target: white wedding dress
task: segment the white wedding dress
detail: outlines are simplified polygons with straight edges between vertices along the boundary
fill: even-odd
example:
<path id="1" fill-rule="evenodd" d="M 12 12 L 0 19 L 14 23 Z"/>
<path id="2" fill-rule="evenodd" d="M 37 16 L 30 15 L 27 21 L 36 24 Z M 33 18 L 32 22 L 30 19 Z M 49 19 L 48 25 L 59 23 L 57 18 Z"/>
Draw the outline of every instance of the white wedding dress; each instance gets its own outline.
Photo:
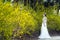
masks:
<path id="1" fill-rule="evenodd" d="M 46 22 L 47 24 L 47 17 L 44 16 L 43 19 L 41 30 L 41 34 L 40 34 L 39 38 L 51 38 L 48 32 L 47 26 Z"/>

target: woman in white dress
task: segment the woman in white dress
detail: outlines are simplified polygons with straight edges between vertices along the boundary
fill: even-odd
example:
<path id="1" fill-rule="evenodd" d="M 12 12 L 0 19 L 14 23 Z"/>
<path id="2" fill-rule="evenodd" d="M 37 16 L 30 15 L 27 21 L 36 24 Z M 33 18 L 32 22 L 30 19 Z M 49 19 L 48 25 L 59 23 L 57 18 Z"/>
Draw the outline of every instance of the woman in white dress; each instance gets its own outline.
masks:
<path id="1" fill-rule="evenodd" d="M 50 36 L 48 32 L 47 25 L 47 21 L 46 12 L 43 16 L 42 24 L 41 31 L 41 36 L 40 34 L 39 38 L 50 38 Z"/>

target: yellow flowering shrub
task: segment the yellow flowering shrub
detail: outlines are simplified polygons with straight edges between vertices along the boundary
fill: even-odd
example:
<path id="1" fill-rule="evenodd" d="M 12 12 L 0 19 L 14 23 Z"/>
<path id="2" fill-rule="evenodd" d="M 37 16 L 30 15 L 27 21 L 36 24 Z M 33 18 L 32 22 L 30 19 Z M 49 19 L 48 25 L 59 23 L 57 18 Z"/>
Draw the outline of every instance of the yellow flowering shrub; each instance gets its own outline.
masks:
<path id="1" fill-rule="evenodd" d="M 26 11 L 26 7 L 22 6 L 24 7 L 18 6 L 15 7 L 10 5 L 10 3 L 4 3 L 6 4 L 2 4 L 0 7 L 0 35 L 2 38 L 1 37 L 2 40 L 7 39 L 5 40 L 10 40 L 10 38 L 13 34 L 14 37 L 22 35 L 21 36 L 24 34 L 31 34 L 31 32 L 34 32 L 37 27 L 37 22 L 34 18 L 31 13 L 28 9 Z M 17 33 L 17 34 L 16 35 L 16 33 Z"/>

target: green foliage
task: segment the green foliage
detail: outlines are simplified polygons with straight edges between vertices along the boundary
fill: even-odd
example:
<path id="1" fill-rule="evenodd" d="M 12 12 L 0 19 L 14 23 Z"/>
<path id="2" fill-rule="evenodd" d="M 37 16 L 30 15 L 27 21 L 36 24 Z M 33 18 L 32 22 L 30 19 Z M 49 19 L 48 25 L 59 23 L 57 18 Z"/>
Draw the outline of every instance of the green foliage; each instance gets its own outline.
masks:
<path id="1" fill-rule="evenodd" d="M 48 24 L 47 22 L 48 27 L 50 30 L 51 32 L 52 30 L 59 31 L 60 29 L 60 16 L 56 15 L 49 15 L 48 18 Z"/>

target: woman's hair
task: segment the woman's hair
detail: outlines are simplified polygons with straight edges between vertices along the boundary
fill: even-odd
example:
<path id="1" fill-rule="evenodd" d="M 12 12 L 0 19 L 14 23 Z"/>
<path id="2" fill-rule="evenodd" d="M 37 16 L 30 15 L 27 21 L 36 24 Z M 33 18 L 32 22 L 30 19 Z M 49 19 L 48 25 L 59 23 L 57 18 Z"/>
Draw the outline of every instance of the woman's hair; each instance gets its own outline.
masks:
<path id="1" fill-rule="evenodd" d="M 46 16 L 46 13 L 43 14 Z"/>

